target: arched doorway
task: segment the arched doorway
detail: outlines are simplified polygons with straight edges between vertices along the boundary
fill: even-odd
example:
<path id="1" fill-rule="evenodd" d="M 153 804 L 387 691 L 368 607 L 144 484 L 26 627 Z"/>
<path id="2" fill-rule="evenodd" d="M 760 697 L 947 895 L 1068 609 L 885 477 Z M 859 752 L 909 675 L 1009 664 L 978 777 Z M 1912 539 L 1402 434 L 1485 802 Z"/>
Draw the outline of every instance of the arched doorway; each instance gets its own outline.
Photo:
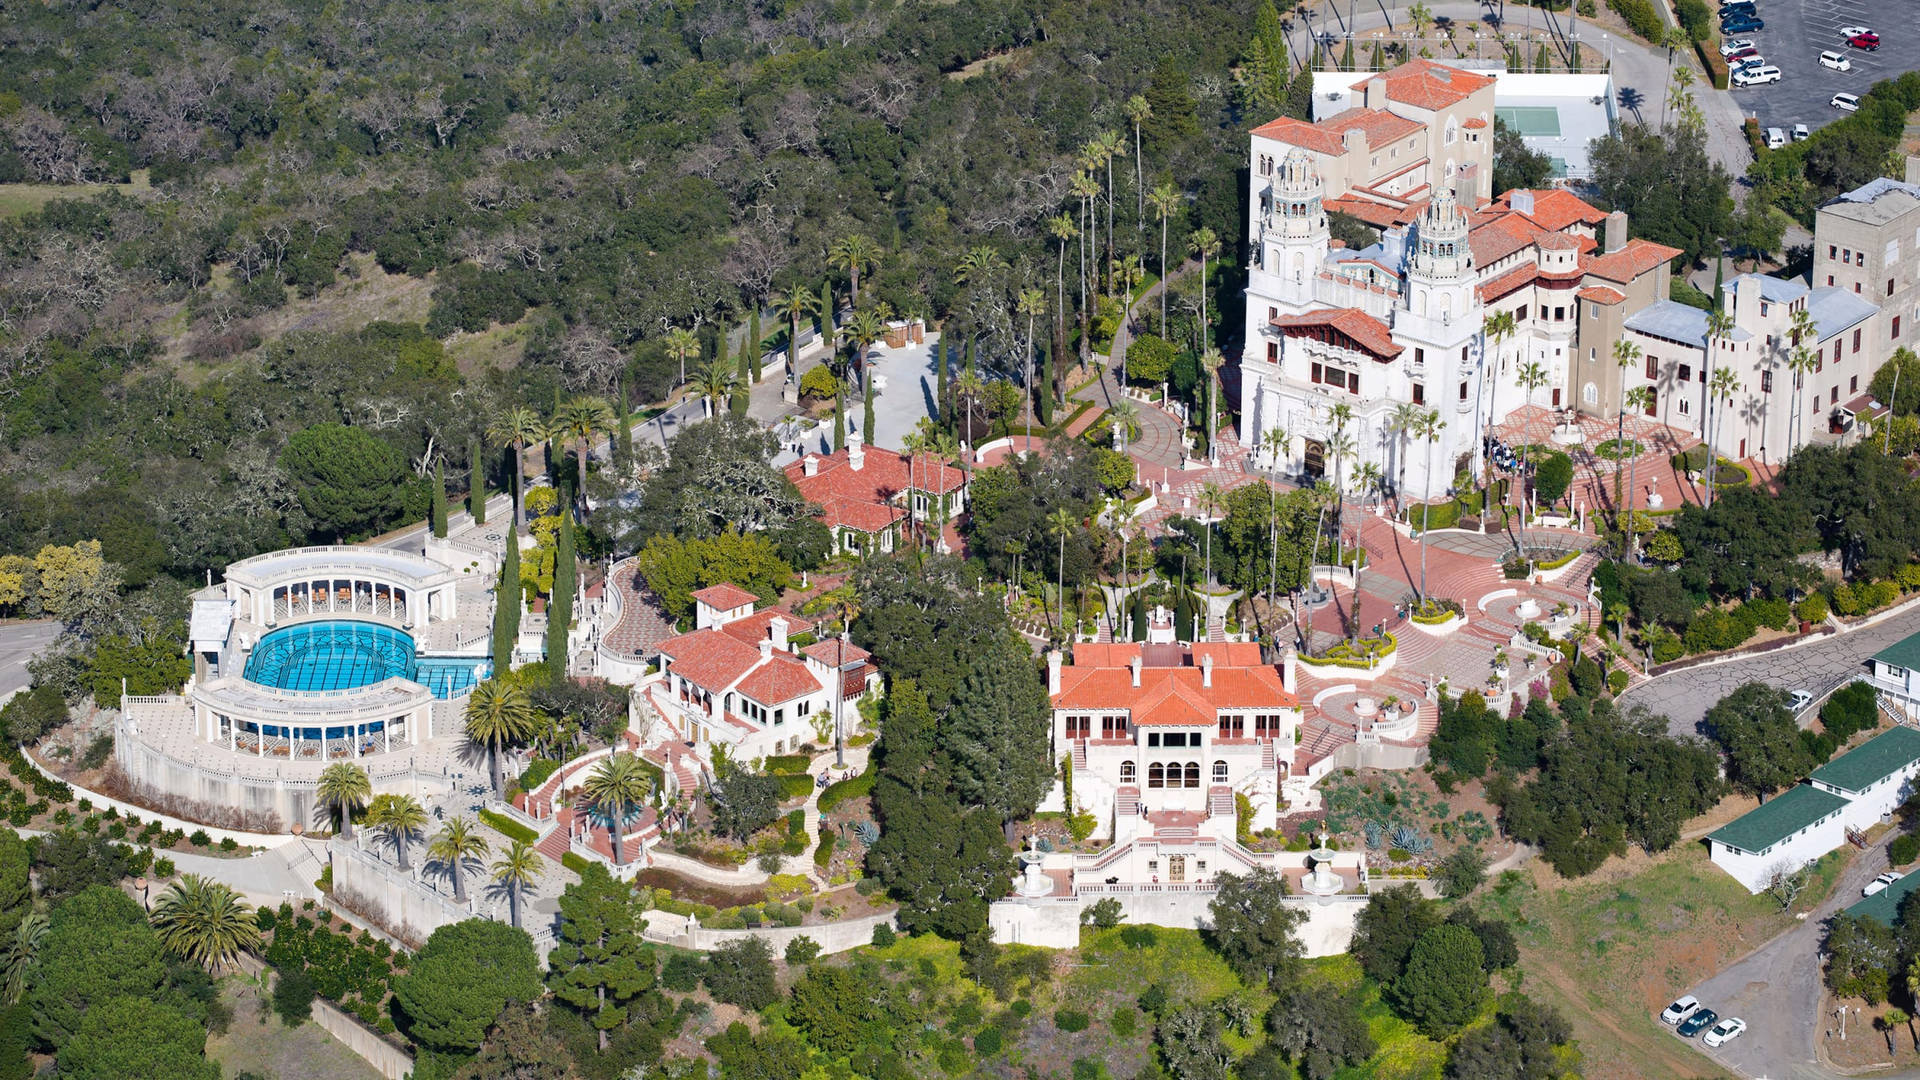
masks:
<path id="1" fill-rule="evenodd" d="M 1169 881 L 1173 883 L 1183 883 L 1186 879 L 1186 855 L 1171 855 L 1168 860 L 1169 874 Z"/>
<path id="2" fill-rule="evenodd" d="M 1303 463 L 1304 470 L 1308 475 L 1316 478 L 1324 475 L 1326 447 L 1324 442 L 1318 440 L 1308 439 L 1305 443 Z"/>

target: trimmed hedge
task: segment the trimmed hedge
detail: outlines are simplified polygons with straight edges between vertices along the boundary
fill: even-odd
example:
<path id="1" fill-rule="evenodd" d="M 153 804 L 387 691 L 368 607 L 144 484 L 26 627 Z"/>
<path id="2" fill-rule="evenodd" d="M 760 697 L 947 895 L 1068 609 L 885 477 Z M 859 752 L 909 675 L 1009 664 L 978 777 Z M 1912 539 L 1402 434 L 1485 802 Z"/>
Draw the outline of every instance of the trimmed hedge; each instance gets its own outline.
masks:
<path id="1" fill-rule="evenodd" d="M 511 840 L 517 840 L 530 844 L 537 843 L 539 836 L 536 831 L 497 812 L 482 808 L 478 813 L 480 820 Z"/>
<path id="2" fill-rule="evenodd" d="M 782 773 L 773 775 L 780 783 L 782 801 L 797 799 L 803 799 L 813 791 L 815 782 L 811 775 L 804 773 L 795 774 L 789 773 Z"/>
<path id="3" fill-rule="evenodd" d="M 1695 41 L 1695 49 L 1709 75 L 1712 86 L 1717 90 L 1727 90 L 1730 82 L 1730 72 L 1728 64 L 1718 53 L 1718 40 L 1716 35 L 1710 34 L 1704 38 Z"/>
<path id="4" fill-rule="evenodd" d="M 811 762 L 809 755 L 792 754 L 768 756 L 763 763 L 764 771 L 770 774 L 790 774 L 805 773 Z"/>
<path id="5" fill-rule="evenodd" d="M 1657 44 L 1664 37 L 1665 25 L 1650 0 L 1607 0 L 1607 6 L 1622 17 L 1634 34 L 1648 42 Z"/>
<path id="6" fill-rule="evenodd" d="M 561 762 L 547 758 L 538 758 L 531 762 L 518 779 L 517 783 L 521 791 L 530 792 L 534 790 L 560 768 Z"/>
<path id="7" fill-rule="evenodd" d="M 815 849 L 813 859 L 817 866 L 824 868 L 830 864 L 835 844 L 835 835 L 831 829 L 823 825 L 819 835 L 819 842 Z"/>
<path id="8" fill-rule="evenodd" d="M 584 875 L 589 865 L 588 859 L 573 851 L 568 851 L 563 853 L 560 861 L 563 867 L 576 873 Z"/>
<path id="9" fill-rule="evenodd" d="M 1536 562 L 1535 566 L 1537 570 L 1546 571 L 1558 569 L 1571 563 L 1583 553 L 1576 549 L 1565 553 L 1549 561 Z"/>
<path id="10" fill-rule="evenodd" d="M 874 783 L 875 775 L 871 770 L 858 776 L 832 784 L 821 794 L 818 804 L 819 811 L 824 814 L 844 802 L 870 794 Z"/>

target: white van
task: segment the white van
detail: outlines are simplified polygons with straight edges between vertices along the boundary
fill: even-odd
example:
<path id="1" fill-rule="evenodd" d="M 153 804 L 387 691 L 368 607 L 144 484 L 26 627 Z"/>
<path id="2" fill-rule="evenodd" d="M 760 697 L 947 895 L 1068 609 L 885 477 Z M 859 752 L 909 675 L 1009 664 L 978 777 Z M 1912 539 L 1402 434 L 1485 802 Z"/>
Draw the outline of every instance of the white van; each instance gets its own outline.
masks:
<path id="1" fill-rule="evenodd" d="M 1851 64 L 1849 59 L 1834 51 L 1824 51 L 1819 54 L 1819 63 L 1822 67 L 1843 72 L 1851 72 Z"/>
<path id="2" fill-rule="evenodd" d="M 1768 127 L 1765 133 L 1765 146 L 1771 150 L 1779 149 L 1787 145 L 1788 140 L 1786 135 L 1780 127 Z"/>

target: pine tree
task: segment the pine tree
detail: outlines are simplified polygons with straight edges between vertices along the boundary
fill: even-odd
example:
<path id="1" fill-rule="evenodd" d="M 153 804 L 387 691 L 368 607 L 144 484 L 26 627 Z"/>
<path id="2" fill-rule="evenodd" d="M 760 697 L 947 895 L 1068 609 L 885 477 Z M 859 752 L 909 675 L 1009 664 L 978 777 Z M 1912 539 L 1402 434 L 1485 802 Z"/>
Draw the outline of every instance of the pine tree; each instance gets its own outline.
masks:
<path id="1" fill-rule="evenodd" d="M 571 511 L 563 511 L 556 546 L 554 578 L 548 608 L 548 622 L 546 640 L 546 656 L 553 679 L 557 682 L 565 678 L 569 664 L 568 646 L 574 596 L 577 585 L 577 571 L 574 530 Z"/>
<path id="2" fill-rule="evenodd" d="M 865 388 L 861 429 L 863 438 L 872 446 L 874 438 L 875 412 L 874 406 L 875 398 L 872 386 L 871 378 L 867 378 Z"/>
<path id="3" fill-rule="evenodd" d="M 434 483 L 431 495 L 430 519 L 433 537 L 446 538 L 448 529 L 447 520 L 448 515 L 447 496 L 444 482 L 442 461 L 435 459 Z"/>
<path id="4" fill-rule="evenodd" d="M 750 318 L 748 339 L 745 344 L 750 358 L 750 372 L 754 385 L 762 379 L 764 351 L 764 342 L 760 312 L 757 305 Z"/>
<path id="5" fill-rule="evenodd" d="M 975 659 L 945 722 L 945 744 L 953 762 L 952 782 L 963 803 L 985 807 L 1005 826 L 1030 814 L 1052 780 L 1052 764 L 1046 755 L 1032 752 L 1033 747 L 1044 745 L 1050 708 L 1045 688 L 1040 680 L 1030 648 L 1007 631 L 986 645 Z"/>
<path id="6" fill-rule="evenodd" d="M 1284 31 L 1281 26 L 1279 16 L 1271 0 L 1263 0 L 1256 11 L 1253 37 L 1250 43 L 1248 68 L 1251 96 L 1262 115 L 1278 113 L 1286 107 L 1291 69 Z"/>
<path id="7" fill-rule="evenodd" d="M 519 633 L 523 603 L 523 590 L 520 578 L 521 571 L 517 528 L 508 528 L 506 552 L 496 593 L 496 608 L 492 641 L 493 671 L 496 676 L 510 671 L 512 657 Z"/>
<path id="8" fill-rule="evenodd" d="M 578 883 L 567 887 L 559 898 L 560 922 L 558 941 L 549 957 L 550 973 L 546 982 L 558 1001 L 580 1014 L 597 1032 L 601 1051 L 608 1049 L 608 1032 L 625 1026 L 634 1007 L 654 989 L 657 972 L 651 949 L 642 942 L 640 931 L 644 925 L 632 888 L 613 879 L 604 864 L 589 861 Z"/>
<path id="9" fill-rule="evenodd" d="M 486 521 L 486 471 L 481 440 L 476 436 L 469 442 L 469 511 L 476 525 L 484 525 Z"/>

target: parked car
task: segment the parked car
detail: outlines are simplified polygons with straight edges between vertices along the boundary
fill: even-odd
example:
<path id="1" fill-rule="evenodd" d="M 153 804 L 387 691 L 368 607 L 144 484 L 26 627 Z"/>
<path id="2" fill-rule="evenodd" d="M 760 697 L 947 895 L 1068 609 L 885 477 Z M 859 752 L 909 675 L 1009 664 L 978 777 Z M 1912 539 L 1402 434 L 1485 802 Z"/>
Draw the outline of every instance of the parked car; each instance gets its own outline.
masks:
<path id="1" fill-rule="evenodd" d="M 1750 46 L 1726 57 L 1730 66 L 1737 66 L 1750 59 L 1758 58 L 1762 55 L 1757 48 Z"/>
<path id="2" fill-rule="evenodd" d="M 1867 51 L 1876 51 L 1880 43 L 1879 35 L 1872 33 L 1864 33 L 1849 38 L 1848 43 L 1850 47 Z"/>
<path id="3" fill-rule="evenodd" d="M 1767 66 L 1767 62 L 1763 56 L 1757 55 L 1734 61 L 1729 66 L 1730 73 L 1754 69 L 1760 67 Z"/>
<path id="4" fill-rule="evenodd" d="M 1857 111 L 1859 104 L 1859 95 L 1844 92 L 1835 94 L 1830 101 L 1830 106 L 1845 111 L 1852 112 Z"/>
<path id="5" fill-rule="evenodd" d="M 1743 87 L 1769 84 L 1781 81 L 1782 73 L 1778 67 L 1766 65 L 1744 69 L 1734 72 L 1732 78 L 1734 85 Z"/>
<path id="6" fill-rule="evenodd" d="M 1684 1037 L 1691 1038 L 1715 1024 L 1720 1018 L 1713 1010 L 1703 1007 L 1693 1013 L 1677 1025 L 1677 1033 Z"/>
<path id="7" fill-rule="evenodd" d="M 1744 50 L 1754 48 L 1755 42 L 1751 39 L 1736 39 L 1725 42 L 1720 48 L 1720 53 L 1724 59 Z"/>
<path id="8" fill-rule="evenodd" d="M 1874 32 L 1871 28 L 1864 26 L 1845 26 L 1838 28 L 1837 34 L 1844 39 L 1849 39 L 1853 37 L 1865 34 L 1873 34 Z"/>
<path id="9" fill-rule="evenodd" d="M 1863 896 L 1872 896 L 1884 891 L 1890 886 L 1901 879 L 1904 875 L 1898 872 L 1890 871 L 1879 875 L 1862 888 Z"/>
<path id="10" fill-rule="evenodd" d="M 1764 21 L 1756 17 L 1736 16 L 1729 20 L 1723 20 L 1721 27 L 1722 34 L 1742 34 L 1764 30 L 1765 26 Z"/>
<path id="11" fill-rule="evenodd" d="M 1731 14 L 1739 13 L 1750 14 L 1754 13 L 1757 5 L 1751 0 L 1727 0 L 1719 6 L 1719 15 L 1724 18 Z"/>
<path id="12" fill-rule="evenodd" d="M 1819 62 L 1821 66 L 1843 72 L 1851 71 L 1851 61 L 1844 56 L 1834 51 L 1824 51 L 1819 54 Z"/>
<path id="13" fill-rule="evenodd" d="M 1795 142 L 1805 141 L 1810 138 L 1810 129 L 1805 123 L 1794 124 L 1791 133 L 1791 139 Z M 1811 700 L 1810 695 L 1805 695 L 1805 691 L 1795 691 L 1796 701 L 1802 696 L 1806 696 L 1807 700 Z M 1804 708 L 1804 704 L 1796 704 L 1795 710 L 1796 714 L 1800 709 Z"/>
<path id="14" fill-rule="evenodd" d="M 1702 1006 L 1695 996 L 1689 994 L 1681 997 L 1670 1004 L 1662 1013 L 1660 1018 L 1663 1022 L 1671 1025 L 1677 1024 L 1690 1016 Z"/>
<path id="15" fill-rule="evenodd" d="M 1809 706 L 1813 699 L 1811 694 L 1804 690 L 1795 690 L 1791 692 L 1790 699 L 1792 711 L 1797 714 Z M 1808 137 L 1806 124 L 1796 124 L 1794 131 L 1795 141 Z"/>
<path id="16" fill-rule="evenodd" d="M 1770 127 L 1766 129 L 1764 143 L 1769 150 L 1777 150 L 1787 145 L 1788 140 L 1786 135 L 1780 127 Z"/>
<path id="17" fill-rule="evenodd" d="M 1705 1035 L 1702 1041 L 1707 1047 L 1718 1047 L 1744 1033 L 1747 1026 L 1744 1020 L 1736 1017 L 1722 1020 L 1711 1028 Z"/>

